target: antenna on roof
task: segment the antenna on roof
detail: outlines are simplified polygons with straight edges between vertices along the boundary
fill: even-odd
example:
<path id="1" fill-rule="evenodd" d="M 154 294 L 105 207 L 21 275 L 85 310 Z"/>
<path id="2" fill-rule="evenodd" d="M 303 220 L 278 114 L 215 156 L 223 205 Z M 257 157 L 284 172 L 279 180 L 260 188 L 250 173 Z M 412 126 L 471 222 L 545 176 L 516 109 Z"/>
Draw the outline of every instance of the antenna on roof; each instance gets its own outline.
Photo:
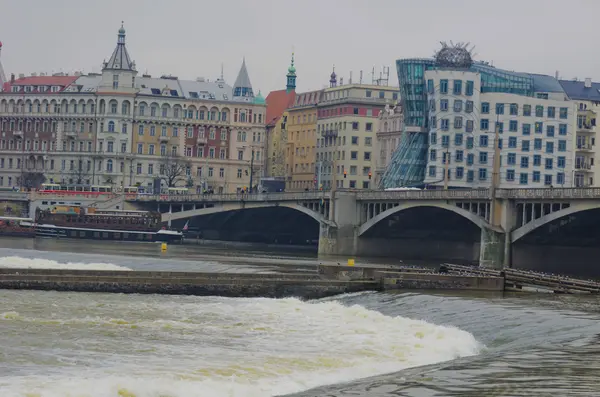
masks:
<path id="1" fill-rule="evenodd" d="M 220 80 L 223 80 L 224 82 L 224 64 L 222 61 L 221 66 L 221 71 Z"/>
<path id="2" fill-rule="evenodd" d="M 363 72 L 361 69 L 360 72 L 359 84 L 362 84 L 363 76 Z"/>
<path id="3" fill-rule="evenodd" d="M 352 84 L 352 71 L 350 71 L 349 80 L 349 84 Z"/>

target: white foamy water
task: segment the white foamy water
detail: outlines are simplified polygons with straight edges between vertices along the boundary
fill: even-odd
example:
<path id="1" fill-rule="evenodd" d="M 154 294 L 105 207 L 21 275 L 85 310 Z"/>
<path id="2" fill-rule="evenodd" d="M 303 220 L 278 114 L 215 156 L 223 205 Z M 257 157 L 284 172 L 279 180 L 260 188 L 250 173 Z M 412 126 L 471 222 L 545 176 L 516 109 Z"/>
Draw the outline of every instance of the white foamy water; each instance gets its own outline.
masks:
<path id="1" fill-rule="evenodd" d="M 483 346 L 470 334 L 461 330 L 402 317 L 391 317 L 357 306 L 347 307 L 335 301 L 309 303 L 294 299 L 239 299 L 138 295 L 79 294 L 46 292 L 0 291 L 0 303 L 5 311 L 0 316 L 0 396 L 7 397 L 182 397 L 200 396 L 221 397 L 267 397 L 297 392 L 321 385 L 337 383 L 477 354 Z"/>
<path id="2" fill-rule="evenodd" d="M 16 268 L 39 269 L 68 269 L 72 270 L 76 269 L 89 270 L 132 270 L 126 267 L 117 265 L 110 263 L 91 263 L 69 262 L 59 262 L 54 260 L 39 258 L 27 258 L 16 256 L 7 256 L 3 257 L 0 257 L 0 268 Z"/>

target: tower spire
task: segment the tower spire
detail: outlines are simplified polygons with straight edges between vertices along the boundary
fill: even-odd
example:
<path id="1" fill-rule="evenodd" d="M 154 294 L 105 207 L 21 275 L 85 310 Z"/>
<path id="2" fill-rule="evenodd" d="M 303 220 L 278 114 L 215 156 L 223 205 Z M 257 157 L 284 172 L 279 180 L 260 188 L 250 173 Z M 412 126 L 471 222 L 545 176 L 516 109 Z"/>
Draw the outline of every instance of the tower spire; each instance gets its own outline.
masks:
<path id="1" fill-rule="evenodd" d="M 125 45 L 126 32 L 124 26 L 123 20 L 121 27 L 118 31 L 118 36 L 117 45 L 113 53 L 108 62 L 105 62 L 104 65 L 103 70 L 122 70 L 135 71 L 135 64 L 136 63 L 132 62 Z"/>
<path id="2" fill-rule="evenodd" d="M 234 99 L 239 100 L 249 101 L 254 99 L 254 96 L 245 61 L 245 55 L 243 59 L 242 65 L 239 72 L 234 84 L 234 90 L 233 95 Z"/>
<path id="3" fill-rule="evenodd" d="M 294 65 L 294 52 L 292 52 L 291 61 L 290 67 L 288 68 L 288 72 L 286 76 L 287 77 L 286 92 L 288 93 L 292 91 L 295 91 L 296 87 L 296 69 Z"/>
<path id="4" fill-rule="evenodd" d="M 337 85 L 337 76 L 335 72 L 335 65 L 333 65 L 333 70 L 330 76 L 330 87 L 336 87 Z"/>

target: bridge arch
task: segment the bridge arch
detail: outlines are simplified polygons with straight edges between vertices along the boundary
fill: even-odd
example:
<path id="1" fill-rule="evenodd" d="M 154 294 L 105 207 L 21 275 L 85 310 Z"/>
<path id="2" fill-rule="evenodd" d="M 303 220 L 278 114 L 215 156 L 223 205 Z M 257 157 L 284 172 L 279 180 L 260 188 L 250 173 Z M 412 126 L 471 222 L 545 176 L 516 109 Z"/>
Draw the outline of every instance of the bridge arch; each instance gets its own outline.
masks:
<path id="1" fill-rule="evenodd" d="M 561 218 L 577 213 L 600 208 L 600 203 L 592 203 L 594 204 L 578 205 L 573 205 L 558 211 L 547 214 L 524 225 L 511 232 L 511 242 L 514 243 L 531 232 L 543 226 Z"/>
<path id="2" fill-rule="evenodd" d="M 246 203 L 237 202 L 233 203 L 225 203 L 207 208 L 197 208 L 197 209 L 168 213 L 162 213 L 162 221 L 165 222 L 171 220 L 171 221 L 222 212 L 236 211 L 238 210 L 262 208 L 279 207 L 289 208 L 303 213 L 309 216 L 319 223 L 329 223 L 329 221 L 321 214 L 301 205 L 294 203 Z"/>
<path id="3" fill-rule="evenodd" d="M 431 207 L 443 209 L 457 214 L 470 221 L 482 229 L 486 228 L 493 230 L 500 231 L 499 229 L 492 227 L 489 223 L 479 216 L 466 210 L 453 205 L 442 203 L 428 203 L 424 204 L 422 203 L 406 203 L 389 209 L 372 218 L 363 224 L 359 229 L 358 236 L 362 236 L 370 229 L 383 220 L 396 213 L 414 208 Z"/>

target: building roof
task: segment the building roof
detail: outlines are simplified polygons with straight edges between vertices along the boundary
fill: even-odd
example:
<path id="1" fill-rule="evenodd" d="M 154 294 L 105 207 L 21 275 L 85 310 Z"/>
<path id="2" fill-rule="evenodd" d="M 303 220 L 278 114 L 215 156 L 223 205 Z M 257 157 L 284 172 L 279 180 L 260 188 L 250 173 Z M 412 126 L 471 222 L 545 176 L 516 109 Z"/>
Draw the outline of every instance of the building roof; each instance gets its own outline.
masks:
<path id="1" fill-rule="evenodd" d="M 284 89 L 285 90 L 271 91 L 265 99 L 267 107 L 266 112 L 266 124 L 275 124 L 280 117 L 281 117 L 285 110 L 293 105 L 296 97 L 295 91 L 288 92 Z"/>
<path id="2" fill-rule="evenodd" d="M 108 62 L 105 63 L 103 69 L 114 70 L 126 70 L 131 71 L 135 70 L 135 63 L 131 59 L 126 48 L 125 43 L 125 30 L 122 25 L 118 33 L 118 38 L 117 45 L 114 50 Z"/>
<path id="3" fill-rule="evenodd" d="M 57 86 L 62 88 L 56 92 L 60 92 L 77 80 L 79 76 L 30 76 L 17 79 L 13 82 L 5 82 L 3 89 L 6 92 L 11 91 L 13 86 Z M 48 91 L 44 91 L 44 94 L 52 93 L 54 92 Z M 38 91 L 33 90 L 32 93 L 36 92 Z"/>
<path id="4" fill-rule="evenodd" d="M 244 57 L 240 70 L 236 79 L 233 87 L 234 91 L 233 93 L 234 97 L 240 97 L 253 98 L 254 96 L 252 88 L 245 61 Z"/>
<path id="5" fill-rule="evenodd" d="M 559 82 L 564 90 L 566 94 L 570 99 L 575 100 L 581 100 L 596 101 L 600 102 L 600 83 L 596 83 L 592 82 L 590 87 L 585 87 L 585 81 L 576 81 L 560 80 Z"/>
<path id="6" fill-rule="evenodd" d="M 293 107 L 300 107 L 313 105 L 317 105 L 320 101 L 323 90 L 314 91 L 297 94 L 294 102 Z"/>

